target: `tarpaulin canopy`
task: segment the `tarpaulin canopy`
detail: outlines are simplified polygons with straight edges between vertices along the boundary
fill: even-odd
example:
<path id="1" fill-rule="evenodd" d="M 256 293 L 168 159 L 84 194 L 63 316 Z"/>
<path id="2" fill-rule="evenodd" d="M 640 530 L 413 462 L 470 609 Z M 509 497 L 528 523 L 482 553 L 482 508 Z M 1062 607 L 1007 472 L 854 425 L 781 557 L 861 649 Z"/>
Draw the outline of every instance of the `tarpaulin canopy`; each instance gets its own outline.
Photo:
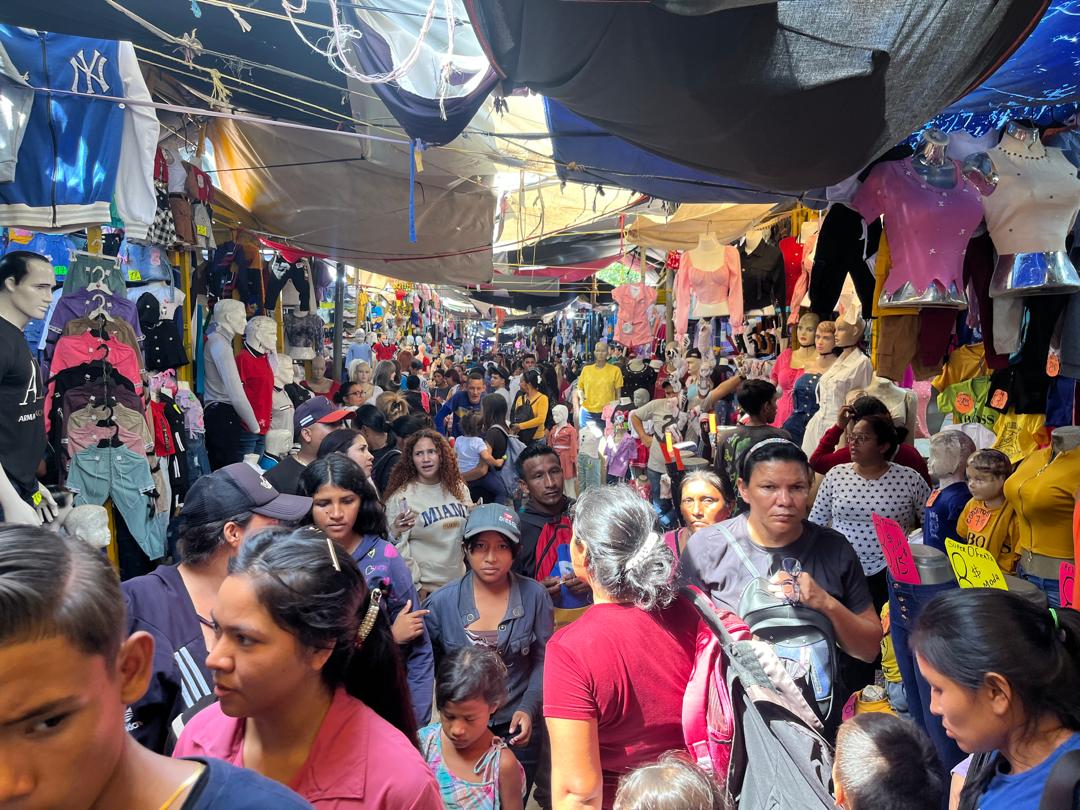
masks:
<path id="1" fill-rule="evenodd" d="M 739 238 L 782 208 L 766 204 L 720 204 L 716 205 L 682 205 L 672 216 L 664 218 L 654 215 L 638 215 L 627 231 L 626 237 L 628 241 L 641 247 L 660 248 L 667 250 L 686 250 L 697 246 L 700 237 L 709 234 L 720 242 L 731 242 Z"/>
<path id="2" fill-rule="evenodd" d="M 1046 0 L 834 0 L 830 2 L 789 2 L 732 9 L 698 16 L 684 16 L 643 4 L 563 2 L 559 0 L 466 0 L 471 18 L 489 55 L 510 84 L 525 85 L 560 102 L 601 129 L 672 160 L 745 183 L 773 189 L 803 189 L 826 185 L 850 176 L 980 82 L 1009 56 L 1035 25 L 1047 5 Z"/>
<path id="3" fill-rule="evenodd" d="M 605 183 L 627 188 L 662 199 L 682 203 L 724 202 L 739 203 L 753 203 L 793 201 L 804 196 L 801 192 L 778 193 L 757 188 L 680 164 L 649 152 L 625 140 L 605 132 L 596 125 L 575 114 L 564 105 L 546 98 L 547 117 L 559 178 L 585 183 Z M 809 195 L 807 204 L 814 205 L 813 200 L 824 200 L 824 192 Z"/>
<path id="4" fill-rule="evenodd" d="M 214 182 L 251 212 L 273 233 L 288 236 L 299 247 L 326 253 L 349 264 L 399 279 L 439 283 L 476 283 L 490 280 L 494 198 L 489 186 L 480 181 L 424 172 L 418 175 L 415 199 L 416 244 L 408 239 L 409 179 L 404 167 L 383 165 L 363 157 L 359 141 L 343 133 L 315 133 L 276 128 L 268 124 L 217 120 L 209 130 L 217 165 Z"/>

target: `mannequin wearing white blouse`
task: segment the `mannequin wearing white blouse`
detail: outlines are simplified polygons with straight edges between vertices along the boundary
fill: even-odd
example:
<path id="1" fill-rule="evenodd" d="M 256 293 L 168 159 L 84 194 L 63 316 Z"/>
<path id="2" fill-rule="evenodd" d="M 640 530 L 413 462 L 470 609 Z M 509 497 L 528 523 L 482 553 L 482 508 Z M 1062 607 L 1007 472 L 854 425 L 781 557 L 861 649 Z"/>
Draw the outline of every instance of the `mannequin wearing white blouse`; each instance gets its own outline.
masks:
<path id="1" fill-rule="evenodd" d="M 819 408 L 807 425 L 803 440 L 802 447 L 808 456 L 814 452 L 826 430 L 836 423 L 840 410 L 844 407 L 848 393 L 854 389 L 869 387 L 874 377 L 873 367 L 870 359 L 857 347 L 865 329 L 865 322 L 860 318 L 854 324 L 844 320 L 836 321 L 836 346 L 842 350 L 837 360 L 822 376 L 818 383 L 817 394 Z"/>

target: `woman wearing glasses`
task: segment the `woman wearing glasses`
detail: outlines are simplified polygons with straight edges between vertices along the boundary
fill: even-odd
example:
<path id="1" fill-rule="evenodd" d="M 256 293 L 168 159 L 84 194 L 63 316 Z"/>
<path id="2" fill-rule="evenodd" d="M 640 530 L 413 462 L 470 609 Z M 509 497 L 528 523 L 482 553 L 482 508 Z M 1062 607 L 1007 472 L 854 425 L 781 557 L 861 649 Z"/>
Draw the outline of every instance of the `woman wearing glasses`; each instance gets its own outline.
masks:
<path id="1" fill-rule="evenodd" d="M 906 533 L 920 526 L 924 508 L 932 490 L 918 472 L 889 460 L 897 449 L 899 439 L 891 417 L 873 414 L 856 422 L 848 435 L 852 462 L 833 467 L 824 478 L 810 514 L 811 522 L 830 527 L 842 533 L 855 549 L 869 585 L 876 609 L 880 610 L 888 599 L 885 557 L 876 536 L 872 517 L 875 513 L 898 522 Z"/>

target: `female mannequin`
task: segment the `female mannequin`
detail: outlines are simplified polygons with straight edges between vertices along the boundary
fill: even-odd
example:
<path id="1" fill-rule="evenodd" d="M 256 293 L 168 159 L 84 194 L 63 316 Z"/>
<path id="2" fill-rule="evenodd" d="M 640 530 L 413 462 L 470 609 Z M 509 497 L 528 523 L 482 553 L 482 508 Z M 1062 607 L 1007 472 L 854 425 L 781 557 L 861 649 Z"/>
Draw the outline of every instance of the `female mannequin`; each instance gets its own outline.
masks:
<path id="1" fill-rule="evenodd" d="M 771 425 L 781 427 L 794 410 L 793 390 L 796 380 L 802 375 L 808 364 L 816 358 L 815 337 L 816 329 L 820 320 L 818 314 L 807 312 L 800 317 L 796 331 L 796 348 L 788 347 L 779 355 L 773 367 L 771 378 L 782 393 L 777 405 L 777 416 Z"/>
<path id="2" fill-rule="evenodd" d="M 301 384 L 306 388 L 316 394 L 332 400 L 334 395 L 340 387 L 340 383 L 333 379 L 326 377 L 327 363 L 326 357 L 320 353 L 311 360 L 307 377 Z"/>
<path id="3" fill-rule="evenodd" d="M 244 391 L 233 350 L 232 341 L 235 336 L 244 332 L 246 325 L 246 306 L 239 300 L 225 299 L 217 302 L 213 309 L 212 319 L 205 345 L 205 377 L 204 396 L 205 402 L 206 446 L 211 468 L 215 470 L 232 463 L 242 462 L 241 441 L 242 430 L 259 434 L 259 423 Z"/>
<path id="4" fill-rule="evenodd" d="M 1051 439 L 1051 446 L 1035 451 L 1022 461 L 1005 485 L 1005 496 L 1018 515 L 1020 529 L 1018 547 L 1020 554 L 1017 575 L 1034 583 L 1044 591 L 1051 606 L 1059 606 L 1059 572 L 1061 562 L 1073 562 L 1074 547 L 1072 524 L 1078 482 L 1080 478 L 1080 427 L 1068 426 L 1055 429 Z"/>
<path id="5" fill-rule="evenodd" d="M 739 252 L 735 247 L 722 244 L 712 233 L 701 234 L 697 247 L 682 253 L 674 289 L 675 314 L 674 321 L 676 335 L 681 337 L 687 333 L 688 321 L 691 315 L 699 319 L 720 316 L 730 316 L 733 332 L 740 335 L 744 319 L 742 276 Z"/>
<path id="6" fill-rule="evenodd" d="M 632 397 L 638 389 L 643 388 L 651 392 L 656 384 L 657 372 L 639 356 L 634 356 L 627 364 L 623 374 L 624 383 L 621 394 L 625 397 Z"/>
<path id="7" fill-rule="evenodd" d="M 265 435 L 270 428 L 272 419 L 275 376 L 271 357 L 276 347 L 277 335 L 276 323 L 270 317 L 256 316 L 248 322 L 245 332 L 244 345 L 236 357 L 237 367 L 245 393 L 255 415 L 259 428 L 255 433 L 243 430 L 240 440 L 241 455 L 254 454 L 260 458 L 265 448 Z"/>
<path id="8" fill-rule="evenodd" d="M 823 321 L 818 324 L 815 330 L 814 341 L 816 356 L 811 359 L 804 368 L 805 373 L 798 377 L 793 386 L 793 411 L 781 426 L 790 433 L 794 442 L 798 444 L 802 442 L 808 423 L 818 410 L 817 393 L 817 386 L 824 372 L 834 364 L 837 358 L 834 353 L 836 337 L 836 323 L 831 321 Z"/>
<path id="9" fill-rule="evenodd" d="M 865 331 L 865 323 L 860 316 L 854 322 L 843 320 L 836 322 L 836 348 L 840 350 L 837 359 L 822 375 L 817 387 L 817 400 L 819 409 L 810 420 L 804 433 L 802 447 L 809 457 L 816 449 L 825 430 L 836 422 L 840 409 L 845 405 L 848 392 L 853 389 L 867 387 L 873 379 L 873 368 L 869 358 L 857 347 Z"/>
<path id="10" fill-rule="evenodd" d="M 908 433 L 905 439 L 909 444 L 914 442 L 918 404 L 918 398 L 914 391 L 902 388 L 887 378 L 875 375 L 871 383 L 863 389 L 864 393 L 880 400 L 887 406 L 896 426 L 906 427 Z"/>

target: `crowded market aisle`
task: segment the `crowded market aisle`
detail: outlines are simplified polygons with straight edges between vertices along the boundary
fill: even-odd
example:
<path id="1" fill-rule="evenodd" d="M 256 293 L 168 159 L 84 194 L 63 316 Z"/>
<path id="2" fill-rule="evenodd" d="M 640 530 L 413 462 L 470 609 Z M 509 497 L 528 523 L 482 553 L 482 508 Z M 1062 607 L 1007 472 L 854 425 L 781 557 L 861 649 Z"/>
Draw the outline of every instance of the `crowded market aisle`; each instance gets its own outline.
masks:
<path id="1" fill-rule="evenodd" d="M 709 226 L 657 256 L 621 221 L 608 283 L 543 313 L 484 303 L 480 292 L 388 278 L 365 284 L 337 257 L 277 241 L 224 215 L 206 156 L 146 107 L 68 93 L 21 67 L 33 46 L 102 59 L 99 75 L 132 98 L 148 94 L 130 45 L 0 26 L 0 65 L 58 92 L 19 107 L 25 133 L 0 184 L 0 699 L 0 807 L 740 808 L 1079 807 L 1080 617 L 1073 609 L 1080 522 L 1080 279 L 1073 231 L 1080 206 L 1080 135 L 1018 118 L 982 134 L 927 129 L 830 190 L 827 209 L 773 208 L 721 238 Z M 37 178 L 56 178 L 81 147 L 61 139 L 48 159 L 36 147 L 60 116 L 111 136 L 92 142 L 106 171 L 67 203 L 42 198 Z"/>

